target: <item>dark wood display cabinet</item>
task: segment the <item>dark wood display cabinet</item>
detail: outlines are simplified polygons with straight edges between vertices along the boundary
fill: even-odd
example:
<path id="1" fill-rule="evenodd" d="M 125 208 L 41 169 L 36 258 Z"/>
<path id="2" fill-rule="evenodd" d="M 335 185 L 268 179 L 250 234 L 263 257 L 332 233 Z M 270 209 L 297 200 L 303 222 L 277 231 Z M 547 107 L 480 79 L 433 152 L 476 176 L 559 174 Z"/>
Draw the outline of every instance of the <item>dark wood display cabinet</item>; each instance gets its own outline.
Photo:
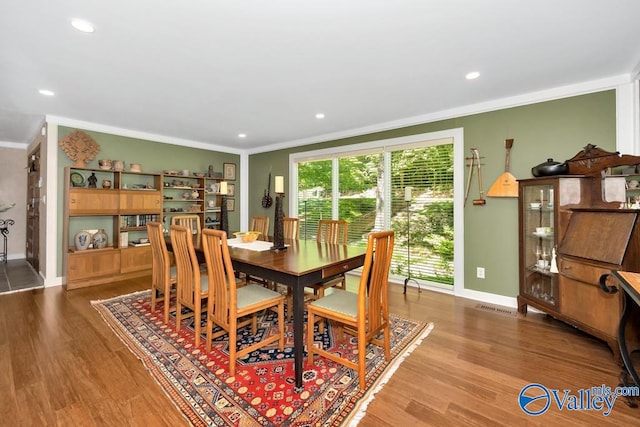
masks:
<path id="1" fill-rule="evenodd" d="M 613 270 L 640 271 L 640 231 L 637 227 L 640 210 L 608 208 L 606 203 L 592 200 L 594 178 L 565 176 L 552 178 L 539 178 L 520 181 L 519 215 L 520 231 L 520 289 L 518 299 L 518 310 L 525 315 L 529 305 L 605 341 L 611 347 L 615 360 L 620 361 L 617 334 L 618 325 L 622 312 L 622 295 L 618 292 L 610 293 L 603 291 L 599 279 Z M 607 283 L 607 287 L 617 286 L 613 283 Z"/>
<path id="2" fill-rule="evenodd" d="M 640 209 L 629 209 L 625 177 L 614 173 L 616 167 L 640 164 L 640 157 L 608 152 L 589 144 L 567 162 L 569 175 L 519 180 L 520 277 L 518 301 L 518 310 L 525 315 L 529 305 L 606 342 L 610 347 L 617 362 L 621 364 L 618 329 L 623 309 L 623 293 L 618 290 L 619 283 L 611 277 L 612 270 L 640 272 L 640 230 L 638 224 Z M 632 335 L 640 329 L 636 322 L 627 326 Z"/>

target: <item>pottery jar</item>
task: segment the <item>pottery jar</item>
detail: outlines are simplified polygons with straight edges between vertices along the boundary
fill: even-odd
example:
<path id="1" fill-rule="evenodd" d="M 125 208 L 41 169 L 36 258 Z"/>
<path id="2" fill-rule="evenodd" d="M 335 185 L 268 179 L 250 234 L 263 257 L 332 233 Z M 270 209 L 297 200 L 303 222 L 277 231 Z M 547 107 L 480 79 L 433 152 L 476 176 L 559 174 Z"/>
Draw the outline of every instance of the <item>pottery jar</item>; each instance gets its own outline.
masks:
<path id="1" fill-rule="evenodd" d="M 75 234 L 74 238 L 74 242 L 76 250 L 80 251 L 88 249 L 91 243 L 91 233 L 85 230 L 82 230 Z"/>
<path id="2" fill-rule="evenodd" d="M 108 237 L 104 229 L 100 229 L 93 235 L 92 240 L 93 248 L 96 249 L 101 249 L 106 247 L 108 242 Z"/>

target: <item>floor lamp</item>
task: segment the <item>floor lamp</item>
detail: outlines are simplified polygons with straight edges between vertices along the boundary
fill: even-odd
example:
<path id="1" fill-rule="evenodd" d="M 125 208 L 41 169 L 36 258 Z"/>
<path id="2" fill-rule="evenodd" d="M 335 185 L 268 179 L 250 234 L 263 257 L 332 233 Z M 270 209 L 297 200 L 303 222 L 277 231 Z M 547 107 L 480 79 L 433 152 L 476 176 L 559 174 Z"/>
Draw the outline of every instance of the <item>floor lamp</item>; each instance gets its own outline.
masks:
<path id="1" fill-rule="evenodd" d="M 410 213 L 411 193 L 412 187 L 405 187 L 405 199 L 407 215 L 407 276 L 404 281 L 404 285 L 403 294 L 406 294 L 407 284 L 412 280 L 418 287 L 418 292 L 421 293 L 421 290 L 419 282 L 411 277 L 411 273 L 410 266 L 411 265 L 410 258 L 411 258 L 410 251 Z"/>
<path id="2" fill-rule="evenodd" d="M 306 192 L 303 191 L 303 195 L 304 213 L 304 240 L 308 239 L 307 238 L 307 197 Z"/>

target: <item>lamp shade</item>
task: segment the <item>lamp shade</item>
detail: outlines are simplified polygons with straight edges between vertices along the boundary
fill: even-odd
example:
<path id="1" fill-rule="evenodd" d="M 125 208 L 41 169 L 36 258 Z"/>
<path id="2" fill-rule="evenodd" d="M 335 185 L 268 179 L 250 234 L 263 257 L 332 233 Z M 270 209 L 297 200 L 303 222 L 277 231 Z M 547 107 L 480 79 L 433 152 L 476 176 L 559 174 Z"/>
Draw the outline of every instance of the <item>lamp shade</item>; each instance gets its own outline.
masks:
<path id="1" fill-rule="evenodd" d="M 275 193 L 279 193 L 280 194 L 284 193 L 284 176 L 275 176 Z"/>
<path id="2" fill-rule="evenodd" d="M 412 188 L 414 187 L 408 186 L 406 187 L 405 188 L 405 195 L 404 200 L 408 202 L 411 201 L 412 195 Z"/>

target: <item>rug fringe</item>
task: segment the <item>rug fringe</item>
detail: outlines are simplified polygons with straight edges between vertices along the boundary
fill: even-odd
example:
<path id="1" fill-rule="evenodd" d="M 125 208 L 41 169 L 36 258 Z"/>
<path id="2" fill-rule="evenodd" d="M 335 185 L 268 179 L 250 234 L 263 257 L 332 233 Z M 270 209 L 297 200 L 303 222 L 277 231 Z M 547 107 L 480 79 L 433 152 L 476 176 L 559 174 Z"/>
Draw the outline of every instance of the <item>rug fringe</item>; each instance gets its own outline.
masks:
<path id="1" fill-rule="evenodd" d="M 150 289 L 146 289 L 139 291 L 133 292 L 129 294 L 115 296 L 107 299 L 95 300 L 91 300 L 90 303 L 95 306 L 95 305 L 109 302 L 113 300 L 122 298 L 136 296 L 147 293 L 150 293 Z"/>
<path id="2" fill-rule="evenodd" d="M 347 419 L 344 425 L 351 427 L 356 427 L 366 414 L 367 407 L 375 397 L 376 393 L 380 391 L 384 387 L 403 361 L 412 353 L 414 349 L 418 347 L 434 328 L 435 324 L 431 322 L 426 325 L 425 330 L 415 339 L 413 343 L 409 345 L 403 353 L 397 357 L 387 369 L 383 376 L 379 378 L 374 387 L 369 391 L 352 416 Z"/>

